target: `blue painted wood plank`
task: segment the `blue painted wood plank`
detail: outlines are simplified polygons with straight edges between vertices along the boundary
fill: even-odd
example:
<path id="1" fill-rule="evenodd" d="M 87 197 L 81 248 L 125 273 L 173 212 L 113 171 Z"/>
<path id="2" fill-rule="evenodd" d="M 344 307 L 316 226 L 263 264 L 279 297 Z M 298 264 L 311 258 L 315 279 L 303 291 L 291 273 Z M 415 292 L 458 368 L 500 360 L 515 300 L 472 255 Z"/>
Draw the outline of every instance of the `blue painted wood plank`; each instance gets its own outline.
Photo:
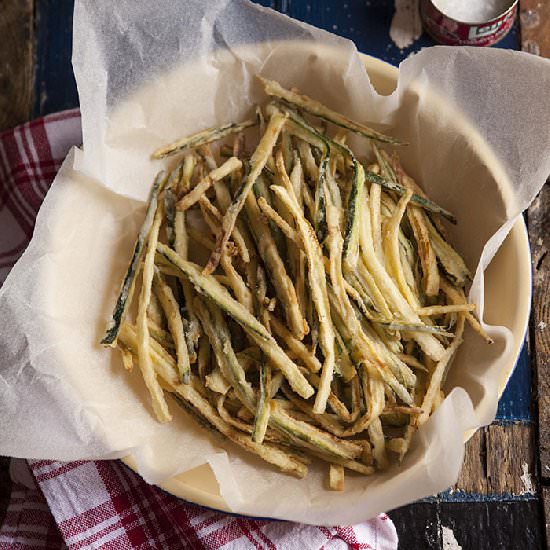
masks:
<path id="1" fill-rule="evenodd" d="M 372 55 L 390 63 L 397 65 L 410 54 L 424 47 L 432 46 L 437 44 L 425 33 L 411 46 L 402 50 L 393 43 L 389 35 L 390 26 L 394 10 L 394 0 L 283 0 L 281 7 L 283 11 L 292 17 L 342 36 L 354 41 L 359 51 Z M 511 49 L 518 49 L 519 43 L 517 27 L 496 46 Z"/>
<path id="2" fill-rule="evenodd" d="M 522 349 L 514 371 L 500 400 L 497 413 L 497 420 L 504 421 L 532 421 L 531 400 L 531 372 L 527 344 L 526 342 Z"/>
<path id="3" fill-rule="evenodd" d="M 72 20 L 74 4 L 73 0 L 41 0 L 36 2 L 36 28 L 37 32 L 35 86 L 35 103 L 33 111 L 35 116 L 42 116 L 46 114 L 78 106 L 78 96 L 71 63 L 72 47 Z"/>

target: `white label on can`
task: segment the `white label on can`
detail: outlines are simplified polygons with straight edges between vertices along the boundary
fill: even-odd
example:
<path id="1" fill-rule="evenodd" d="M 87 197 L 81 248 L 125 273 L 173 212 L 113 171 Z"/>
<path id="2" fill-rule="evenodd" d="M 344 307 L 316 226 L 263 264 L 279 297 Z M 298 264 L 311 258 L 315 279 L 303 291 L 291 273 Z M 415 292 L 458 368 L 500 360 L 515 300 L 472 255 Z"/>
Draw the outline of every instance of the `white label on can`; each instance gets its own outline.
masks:
<path id="1" fill-rule="evenodd" d="M 483 37 L 488 36 L 495 33 L 498 29 L 500 25 L 500 21 L 489 25 L 479 26 L 474 26 L 470 27 L 469 32 L 468 39 L 474 39 Z"/>

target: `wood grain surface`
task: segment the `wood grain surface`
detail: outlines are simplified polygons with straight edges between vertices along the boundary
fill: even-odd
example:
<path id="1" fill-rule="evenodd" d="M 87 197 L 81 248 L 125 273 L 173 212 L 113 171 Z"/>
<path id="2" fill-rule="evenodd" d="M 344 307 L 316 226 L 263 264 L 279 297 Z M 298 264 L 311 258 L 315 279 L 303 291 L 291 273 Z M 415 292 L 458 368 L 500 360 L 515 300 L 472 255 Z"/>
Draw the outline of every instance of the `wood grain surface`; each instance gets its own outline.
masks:
<path id="1" fill-rule="evenodd" d="M 550 386 L 550 373 L 548 368 L 550 364 L 550 184 L 547 182 L 543 189 L 531 206 L 528 213 L 530 241 L 532 254 L 533 272 L 533 298 L 531 328 L 531 344 L 533 369 L 535 373 L 535 394 L 538 412 L 538 452 L 543 501 L 545 511 L 547 539 L 550 543 Z"/>
<path id="2" fill-rule="evenodd" d="M 535 448 L 535 435 L 532 425 L 521 423 L 493 424 L 479 430 L 471 439 L 466 446 L 464 462 L 459 479 L 453 490 L 483 495 L 504 495 L 508 496 L 533 495 L 537 492 L 537 464 Z"/>
<path id="3" fill-rule="evenodd" d="M 2 0 L 0 7 L 0 35 L 2 44 L 0 51 L 0 131 L 11 127 L 28 120 L 31 115 L 32 111 L 34 80 L 33 48 L 34 16 L 34 0 Z"/>
<path id="4" fill-rule="evenodd" d="M 550 57 L 550 0 L 520 0 L 521 47 L 524 51 L 545 57 Z"/>
<path id="5" fill-rule="evenodd" d="M 437 500 L 420 502 L 392 511 L 390 515 L 400 536 L 399 550 L 535 550 L 546 548 L 543 531 L 539 528 L 544 519 L 537 499 L 521 500 L 510 500 L 495 501 L 445 502 Z"/>

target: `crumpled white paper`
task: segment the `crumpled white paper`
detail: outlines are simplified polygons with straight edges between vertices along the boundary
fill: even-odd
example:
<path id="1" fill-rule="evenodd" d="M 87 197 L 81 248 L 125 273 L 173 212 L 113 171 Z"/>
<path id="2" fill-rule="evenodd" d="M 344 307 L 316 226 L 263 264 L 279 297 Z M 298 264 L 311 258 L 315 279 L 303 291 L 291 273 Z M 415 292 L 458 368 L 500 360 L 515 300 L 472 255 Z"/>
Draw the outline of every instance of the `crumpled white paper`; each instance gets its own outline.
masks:
<path id="1" fill-rule="evenodd" d="M 502 368 L 510 361 L 511 332 L 505 327 L 486 327 L 497 343 L 488 347 L 470 333 L 456 359 L 448 382 L 451 393 L 430 420 L 419 431 L 402 466 L 369 478 L 348 476 L 343 494 L 325 490 L 325 468 L 312 467 L 309 477 L 299 481 L 285 476 L 229 444 L 223 446 L 173 405 L 174 422 L 161 426 L 153 417 L 139 373 L 127 374 L 121 367 L 118 356 L 98 345 L 124 272 L 143 213 L 143 201 L 156 171 L 163 165 L 148 158 L 153 149 L 173 139 L 219 123 L 243 119 L 264 96 L 254 76 L 259 73 L 300 89 L 357 120 L 385 124 L 391 133 L 411 143 L 399 151 L 407 168 L 423 185 L 433 199 L 456 213 L 460 223 L 449 232 L 471 267 L 478 266 L 471 297 L 483 305 L 483 272 L 519 213 L 528 206 L 550 172 L 548 116 L 550 109 L 550 62 L 510 51 L 439 47 L 427 49 L 401 64 L 398 91 L 388 98 L 375 94 L 352 43 L 243 0 L 136 1 L 76 0 L 73 62 L 81 101 L 84 150 L 72 149 L 39 212 L 33 241 L 0 290 L 0 455 L 66 460 L 123 457 L 131 452 L 144 478 L 154 483 L 208 461 L 213 469 L 226 502 L 235 512 L 321 524 L 353 523 L 446 488 L 456 480 L 463 457 L 463 432 L 493 420 Z M 455 128 L 460 111 L 475 129 L 466 141 Z M 484 159 L 494 154 L 502 169 L 483 167 L 476 159 L 482 149 Z M 359 140 L 354 143 L 359 150 L 367 145 Z"/>

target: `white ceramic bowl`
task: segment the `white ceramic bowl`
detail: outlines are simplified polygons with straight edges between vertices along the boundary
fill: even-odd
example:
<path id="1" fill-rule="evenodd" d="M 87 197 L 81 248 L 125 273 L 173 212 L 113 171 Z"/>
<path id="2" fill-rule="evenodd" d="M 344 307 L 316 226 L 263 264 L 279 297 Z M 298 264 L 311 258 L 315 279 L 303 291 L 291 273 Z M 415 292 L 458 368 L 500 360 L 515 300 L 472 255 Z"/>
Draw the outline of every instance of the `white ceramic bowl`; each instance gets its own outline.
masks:
<path id="1" fill-rule="evenodd" d="M 503 325 L 511 329 L 513 336 L 513 349 L 510 362 L 502 369 L 499 386 L 499 395 L 501 395 L 512 372 L 523 343 L 529 317 L 531 294 L 531 285 L 530 252 L 526 228 L 524 223 L 520 218 L 514 226 L 485 273 L 485 321 L 490 324 Z M 218 484 L 209 466 L 202 465 L 159 484 L 161 488 L 182 499 L 219 510 L 230 511 L 220 494 Z M 363 56 L 371 81 L 379 93 L 385 95 L 391 94 L 397 85 L 398 70 L 391 65 L 370 56 Z M 457 134 L 467 136 L 469 141 L 475 141 L 476 153 L 494 174 L 501 170 L 500 165 L 486 144 L 476 138 L 477 134 L 467 121 L 457 115 L 455 129 Z M 135 469 L 135 464 L 131 456 L 123 460 L 131 468 Z M 430 97 L 430 100 L 442 102 L 441 98 Z M 473 431 L 465 434 L 465 440 L 472 436 Z M 500 190 L 505 197 L 507 190 Z"/>

